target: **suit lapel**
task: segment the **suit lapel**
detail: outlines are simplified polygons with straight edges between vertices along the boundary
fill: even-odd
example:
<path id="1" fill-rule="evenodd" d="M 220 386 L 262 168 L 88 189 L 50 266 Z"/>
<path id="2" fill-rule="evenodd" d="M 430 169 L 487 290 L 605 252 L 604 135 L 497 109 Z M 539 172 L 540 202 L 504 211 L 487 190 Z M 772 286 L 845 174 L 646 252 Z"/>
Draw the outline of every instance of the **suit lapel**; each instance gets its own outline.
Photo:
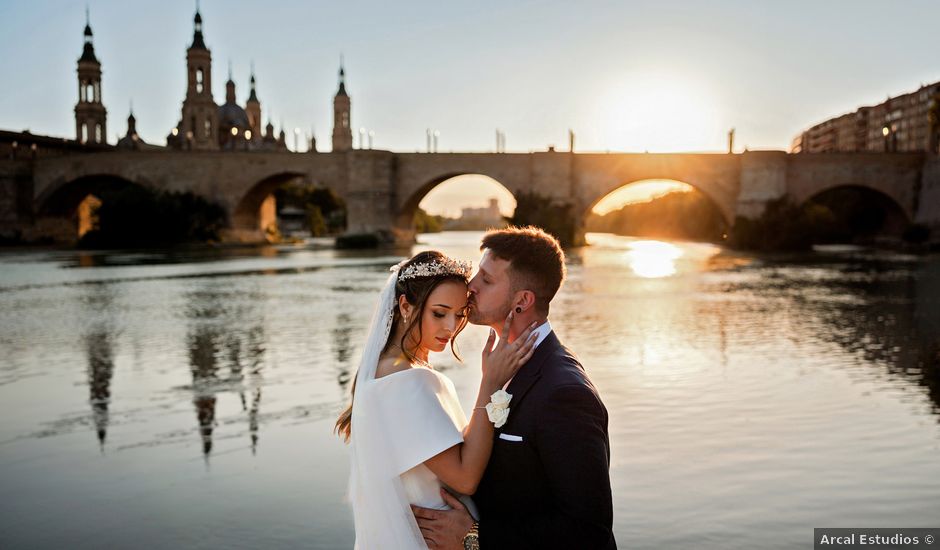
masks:
<path id="1" fill-rule="evenodd" d="M 547 359 L 559 345 L 559 341 L 552 331 L 538 346 L 530 359 L 517 373 L 508 386 L 506 391 L 512 395 L 512 399 L 510 403 L 510 408 L 517 407 L 525 395 L 534 384 L 540 377 L 543 366 Z"/>

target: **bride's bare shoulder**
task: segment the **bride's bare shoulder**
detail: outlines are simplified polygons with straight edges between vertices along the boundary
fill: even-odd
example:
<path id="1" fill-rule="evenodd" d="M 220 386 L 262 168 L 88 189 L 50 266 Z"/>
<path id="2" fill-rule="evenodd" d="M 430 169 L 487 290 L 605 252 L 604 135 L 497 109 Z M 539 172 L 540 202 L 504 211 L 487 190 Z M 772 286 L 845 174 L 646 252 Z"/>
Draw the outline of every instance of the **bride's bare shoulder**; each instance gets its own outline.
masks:
<path id="1" fill-rule="evenodd" d="M 388 375 L 410 369 L 411 367 L 410 363 L 399 356 L 383 356 L 379 361 L 376 367 L 376 371 L 375 378 L 378 379 Z"/>

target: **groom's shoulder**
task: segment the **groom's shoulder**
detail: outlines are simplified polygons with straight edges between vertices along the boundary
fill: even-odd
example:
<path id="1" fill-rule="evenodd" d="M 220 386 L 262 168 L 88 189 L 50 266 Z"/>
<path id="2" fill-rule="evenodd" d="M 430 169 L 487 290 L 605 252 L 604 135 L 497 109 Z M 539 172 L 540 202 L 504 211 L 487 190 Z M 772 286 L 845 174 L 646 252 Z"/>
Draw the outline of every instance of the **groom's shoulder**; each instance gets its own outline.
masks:
<path id="1" fill-rule="evenodd" d="M 568 348 L 559 342 L 549 359 L 551 366 L 547 369 L 543 369 L 543 391 L 551 394 L 556 393 L 563 388 L 567 391 L 581 391 L 597 395 L 596 389 L 576 355 Z"/>

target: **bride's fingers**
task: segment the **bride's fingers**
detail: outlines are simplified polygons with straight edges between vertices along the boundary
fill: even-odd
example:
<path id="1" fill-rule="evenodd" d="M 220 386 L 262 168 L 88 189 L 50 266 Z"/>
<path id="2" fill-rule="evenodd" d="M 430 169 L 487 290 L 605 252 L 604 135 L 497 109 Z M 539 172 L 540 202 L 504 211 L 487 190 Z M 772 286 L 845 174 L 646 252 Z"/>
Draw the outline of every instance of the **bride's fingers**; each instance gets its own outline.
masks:
<path id="1" fill-rule="evenodd" d="M 534 330 L 537 325 L 537 322 L 533 322 L 528 326 L 526 328 L 523 332 L 519 334 L 515 341 L 521 347 L 527 342 L 529 337 L 532 335 Z"/>
<path id="2" fill-rule="evenodd" d="M 531 358 L 535 351 L 535 347 L 534 343 L 537 338 L 533 338 L 533 339 L 527 350 L 523 356 L 519 359 L 520 367 L 524 364 Z"/>
<path id="3" fill-rule="evenodd" d="M 516 356 L 519 357 L 523 356 L 526 353 L 533 348 L 538 335 L 534 332 L 532 332 L 527 335 L 520 336 L 517 340 L 519 346 L 516 352 Z"/>
<path id="4" fill-rule="evenodd" d="M 503 330 L 500 336 L 500 343 L 508 343 L 511 325 L 513 317 L 513 311 L 511 310 L 507 316 L 503 326 Z"/>
<path id="5" fill-rule="evenodd" d="M 483 356 L 486 357 L 492 352 L 496 337 L 496 331 L 492 328 L 490 328 L 489 335 L 483 349 Z"/>
<path id="6" fill-rule="evenodd" d="M 537 340 L 537 334 L 533 333 L 526 341 L 519 351 L 517 358 L 518 363 L 520 366 L 529 360 L 533 354 L 535 349 L 535 343 Z"/>

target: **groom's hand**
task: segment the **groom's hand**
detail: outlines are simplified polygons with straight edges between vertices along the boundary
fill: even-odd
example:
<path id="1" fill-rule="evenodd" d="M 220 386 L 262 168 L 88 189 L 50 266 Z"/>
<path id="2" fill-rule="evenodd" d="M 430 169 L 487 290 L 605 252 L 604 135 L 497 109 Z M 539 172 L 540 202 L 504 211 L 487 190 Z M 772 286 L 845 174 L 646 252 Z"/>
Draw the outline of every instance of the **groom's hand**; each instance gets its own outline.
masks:
<path id="1" fill-rule="evenodd" d="M 441 495 L 445 501 L 453 510 L 437 510 L 424 508 L 412 505 L 412 509 L 423 536 L 430 550 L 463 550 L 463 539 L 472 527 L 473 519 L 463 504 L 441 487 Z"/>

